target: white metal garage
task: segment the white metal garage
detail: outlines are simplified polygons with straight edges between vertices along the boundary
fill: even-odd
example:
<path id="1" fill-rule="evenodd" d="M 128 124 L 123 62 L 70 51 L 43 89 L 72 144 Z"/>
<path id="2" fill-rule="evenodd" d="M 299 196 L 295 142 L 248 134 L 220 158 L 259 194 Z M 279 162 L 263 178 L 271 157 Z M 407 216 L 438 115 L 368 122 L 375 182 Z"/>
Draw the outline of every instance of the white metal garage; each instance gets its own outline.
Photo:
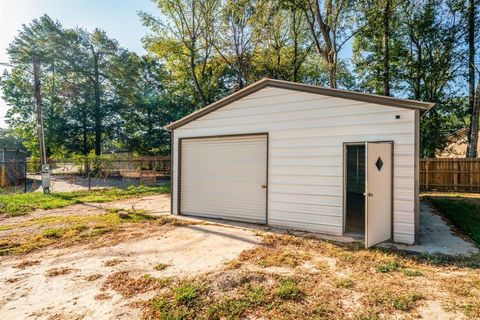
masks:
<path id="1" fill-rule="evenodd" d="M 264 79 L 167 126 L 172 134 L 172 213 L 262 223 L 274 226 L 337 235 L 352 234 L 364 237 L 368 246 L 391 239 L 397 242 L 414 243 L 418 234 L 419 222 L 418 205 L 419 118 L 421 113 L 429 109 L 433 104 L 268 79 Z"/>

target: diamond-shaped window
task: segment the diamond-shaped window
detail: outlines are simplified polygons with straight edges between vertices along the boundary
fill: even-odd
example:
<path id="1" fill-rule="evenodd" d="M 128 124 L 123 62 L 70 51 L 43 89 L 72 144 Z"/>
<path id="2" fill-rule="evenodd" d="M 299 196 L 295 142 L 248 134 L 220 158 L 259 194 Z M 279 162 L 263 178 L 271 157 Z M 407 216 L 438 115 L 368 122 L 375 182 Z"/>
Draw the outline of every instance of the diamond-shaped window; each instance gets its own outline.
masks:
<path id="1" fill-rule="evenodd" d="M 376 162 L 375 164 L 379 172 L 380 170 L 381 172 L 381 170 L 383 166 L 383 162 L 381 158 L 379 157 Z"/>

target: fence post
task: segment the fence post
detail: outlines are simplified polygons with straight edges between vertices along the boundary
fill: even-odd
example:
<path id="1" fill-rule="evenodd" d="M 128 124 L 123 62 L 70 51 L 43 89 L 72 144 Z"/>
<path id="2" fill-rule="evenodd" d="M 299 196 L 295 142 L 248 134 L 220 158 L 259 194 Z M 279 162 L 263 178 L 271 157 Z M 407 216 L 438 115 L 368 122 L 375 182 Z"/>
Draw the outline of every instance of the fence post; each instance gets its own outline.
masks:
<path id="1" fill-rule="evenodd" d="M 425 162 L 425 191 L 429 191 L 429 159 L 427 158 Z"/>
<path id="2" fill-rule="evenodd" d="M 26 160 L 24 163 L 24 193 L 27 193 L 27 176 L 28 164 Z"/>
<path id="3" fill-rule="evenodd" d="M 91 168 L 90 161 L 91 160 L 87 159 L 87 166 L 86 170 L 87 168 L 88 184 L 88 189 L 90 192 L 91 188 L 91 171 L 90 166 Z"/>
<path id="4" fill-rule="evenodd" d="M 469 159 L 469 178 L 470 176 L 469 183 L 470 181 L 468 190 L 471 191 L 474 189 L 474 172 L 473 163 L 472 159 Z"/>
<path id="5" fill-rule="evenodd" d="M 457 191 L 458 189 L 458 161 L 456 160 L 454 160 L 453 165 L 453 179 L 454 191 Z"/>

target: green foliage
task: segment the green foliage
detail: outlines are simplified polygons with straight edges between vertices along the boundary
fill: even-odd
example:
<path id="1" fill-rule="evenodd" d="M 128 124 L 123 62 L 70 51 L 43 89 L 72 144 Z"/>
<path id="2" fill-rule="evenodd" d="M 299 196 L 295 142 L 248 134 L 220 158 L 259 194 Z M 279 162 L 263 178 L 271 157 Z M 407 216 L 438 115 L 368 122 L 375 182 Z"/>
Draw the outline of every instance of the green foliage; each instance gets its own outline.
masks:
<path id="1" fill-rule="evenodd" d="M 404 311 L 408 311 L 412 309 L 417 301 L 423 299 L 423 296 L 420 294 L 415 292 L 411 292 L 404 295 L 399 295 L 393 298 L 392 300 L 392 304 L 395 309 Z"/>
<path id="2" fill-rule="evenodd" d="M 285 300 L 300 298 L 301 292 L 294 278 L 286 278 L 281 280 L 279 288 L 277 293 L 280 298 Z"/>
<path id="3" fill-rule="evenodd" d="M 87 191 L 65 192 L 49 194 L 45 194 L 38 192 L 32 193 L 18 194 L 0 195 L 0 212 L 11 216 L 24 215 L 36 209 L 50 209 L 59 208 L 74 204 L 94 202 L 106 202 L 138 196 L 169 192 L 169 185 L 161 186 L 131 186 L 125 189 L 116 188 Z"/>
<path id="4" fill-rule="evenodd" d="M 345 277 L 341 277 L 341 278 L 336 279 L 336 283 L 337 287 L 341 287 L 344 288 L 349 289 L 353 288 L 354 284 L 353 280 L 352 280 L 349 278 Z"/>
<path id="5" fill-rule="evenodd" d="M 23 144 L 23 141 L 13 130 L 9 129 L 0 128 L 0 146 L 1 148 L 14 149 L 18 149 L 26 152 L 27 150 Z"/>
<path id="6" fill-rule="evenodd" d="M 410 277 L 416 277 L 424 275 L 422 273 L 422 272 L 412 269 L 402 269 L 402 273 L 407 276 Z"/>
<path id="7" fill-rule="evenodd" d="M 387 262 L 378 264 L 376 267 L 376 271 L 380 273 L 386 273 L 390 272 L 397 271 L 400 267 L 399 263 L 395 260 L 392 260 Z"/>
<path id="8" fill-rule="evenodd" d="M 5 100 L 11 107 L 7 114 L 7 122 L 17 133 L 34 156 L 38 156 L 38 146 L 34 113 L 33 92 L 31 81 L 31 55 L 35 54 L 39 60 L 47 153 L 49 157 L 65 157 L 77 154 L 88 155 L 93 149 L 96 154 L 123 151 L 137 152 L 141 154 L 169 153 L 169 136 L 162 126 L 180 116 L 171 111 L 175 105 L 166 95 L 164 80 L 166 76 L 160 62 L 148 57 L 140 57 L 120 47 L 116 40 L 109 38 L 104 31 L 96 29 L 91 32 L 78 28 L 69 29 L 45 15 L 22 28 L 7 50 L 14 69 L 5 73 L 0 82 Z"/>
<path id="9" fill-rule="evenodd" d="M 194 283 L 186 282 L 181 284 L 173 289 L 175 302 L 185 305 L 190 306 L 196 303 L 196 302 L 204 288 Z"/>
<path id="10" fill-rule="evenodd" d="M 154 269 L 158 271 L 161 271 L 165 269 L 169 266 L 169 264 L 161 263 L 157 263 L 159 264 L 155 265 Z"/>
<path id="11" fill-rule="evenodd" d="M 251 309 L 256 306 L 262 305 L 265 301 L 265 294 L 264 289 L 261 285 L 253 286 L 249 284 L 246 289 L 246 292 L 236 297 L 226 298 L 212 305 L 207 308 L 207 314 L 209 319 L 239 319 L 247 310 Z"/>
<path id="12" fill-rule="evenodd" d="M 3 97 L 10 107 L 6 118 L 14 133 L 16 142 L 8 137 L 4 142 L 10 144 L 20 142 L 37 158 L 38 152 L 31 75 L 31 56 L 36 55 L 40 60 L 46 143 L 49 157 L 67 157 L 125 151 L 140 155 L 167 155 L 170 150 L 169 135 L 164 126 L 263 77 L 267 77 L 326 86 L 333 81 L 341 88 L 385 95 L 384 84 L 388 82 L 391 96 L 434 102 L 438 105 L 421 117 L 421 156 L 431 157 L 444 146 L 448 135 L 468 125 L 468 105 L 465 89 L 467 63 L 466 36 L 466 3 L 459 1 L 436 0 L 416 1 L 389 0 L 331 1 L 278 1 L 154 0 L 159 14 L 140 12 L 140 20 L 151 31 L 142 39 L 148 55 L 141 57 L 123 48 L 102 30 L 89 31 L 79 28 L 67 28 L 45 15 L 23 26 L 8 48 L 9 60 L 15 67 L 0 79 Z M 352 58 L 344 56 L 351 46 Z M 389 70 L 388 77 L 384 74 L 386 64 Z M 316 13 L 324 16 L 319 22 Z M 386 19 L 390 28 L 384 28 Z M 320 21 L 327 27 L 322 30 Z"/>

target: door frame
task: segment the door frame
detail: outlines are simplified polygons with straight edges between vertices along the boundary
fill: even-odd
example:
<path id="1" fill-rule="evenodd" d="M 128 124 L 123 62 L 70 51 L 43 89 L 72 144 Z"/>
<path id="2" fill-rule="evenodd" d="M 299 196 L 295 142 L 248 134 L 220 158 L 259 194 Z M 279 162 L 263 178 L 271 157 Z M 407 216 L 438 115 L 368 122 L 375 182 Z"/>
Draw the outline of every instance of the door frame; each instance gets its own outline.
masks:
<path id="1" fill-rule="evenodd" d="M 342 230 L 342 235 L 345 236 L 346 235 L 356 237 L 356 234 L 346 233 L 346 223 L 347 213 L 346 209 L 347 183 L 347 179 L 346 156 L 347 146 L 364 145 L 365 147 L 365 190 L 364 194 L 365 208 L 365 220 L 368 216 L 368 203 L 366 195 L 368 184 L 368 169 L 367 171 L 368 150 L 367 143 L 391 143 L 391 155 L 392 159 L 391 172 L 391 234 L 390 240 L 394 239 L 393 238 L 394 224 L 394 169 L 395 165 L 394 152 L 394 147 L 395 145 L 393 140 L 369 140 L 366 141 L 343 142 L 342 151 L 342 175 L 343 173 L 342 181 L 343 185 L 342 187 L 343 191 L 342 206 L 343 217 L 342 222 L 343 223 Z M 365 239 L 367 232 L 367 222 L 366 220 L 364 236 L 360 238 Z"/>
<path id="2" fill-rule="evenodd" d="M 266 184 L 265 223 L 259 225 L 268 225 L 268 205 L 269 183 L 268 179 L 269 177 L 269 132 L 259 132 L 257 133 L 232 134 L 220 135 L 199 136 L 191 137 L 186 137 L 178 138 L 178 158 L 176 184 L 177 182 L 177 215 L 182 215 L 181 210 L 181 179 L 182 157 L 182 140 L 195 140 L 217 138 L 229 138 L 255 136 L 266 136 Z M 245 221 L 235 220 L 228 219 L 228 221 L 235 221 L 245 223 Z"/>

